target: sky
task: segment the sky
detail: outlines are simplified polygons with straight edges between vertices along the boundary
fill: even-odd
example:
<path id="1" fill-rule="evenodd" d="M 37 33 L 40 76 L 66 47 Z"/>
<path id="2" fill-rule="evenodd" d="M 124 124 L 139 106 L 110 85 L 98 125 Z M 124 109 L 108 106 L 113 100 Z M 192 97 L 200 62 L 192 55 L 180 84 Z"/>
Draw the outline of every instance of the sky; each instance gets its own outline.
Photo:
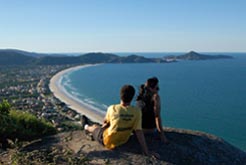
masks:
<path id="1" fill-rule="evenodd" d="M 12 48 L 30 51 L 47 53 L 56 52 L 125 52 L 186 52 L 192 50 L 200 52 L 246 52 L 246 0 L 39 0 L 0 0 L 0 49 Z"/>

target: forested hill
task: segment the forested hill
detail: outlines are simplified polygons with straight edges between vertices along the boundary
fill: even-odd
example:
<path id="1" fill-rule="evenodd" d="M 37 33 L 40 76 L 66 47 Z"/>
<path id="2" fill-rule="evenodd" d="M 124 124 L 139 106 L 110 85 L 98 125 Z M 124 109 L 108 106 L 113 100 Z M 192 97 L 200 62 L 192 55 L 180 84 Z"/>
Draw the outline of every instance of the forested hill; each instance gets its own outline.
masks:
<path id="1" fill-rule="evenodd" d="M 221 55 L 217 56 L 207 55 L 203 55 L 192 51 L 186 54 L 178 56 L 165 57 L 159 58 L 147 58 L 142 56 L 136 55 L 123 56 L 119 56 L 115 54 L 107 53 L 89 53 L 77 56 L 56 55 L 48 54 L 42 54 L 23 51 L 19 50 L 9 49 L 0 50 L 0 65 L 53 65 L 72 64 L 76 65 L 83 64 L 107 63 L 158 63 L 175 62 L 178 60 L 198 60 L 215 59 L 228 58 L 232 58 L 231 56 L 227 56 Z"/>
<path id="2" fill-rule="evenodd" d="M 161 62 L 165 62 L 165 60 L 161 59 L 146 58 L 142 56 L 135 55 L 131 55 L 124 57 L 113 54 L 107 53 L 89 53 L 78 56 L 53 56 L 49 55 L 45 56 L 36 56 L 38 57 L 30 56 L 26 55 L 17 51 L 0 51 L 0 65 L 28 65 L 26 64 L 35 65 L 51 65 L 72 64 L 85 64 L 106 63 L 146 63 Z"/>
<path id="3" fill-rule="evenodd" d="M 5 52 L 0 52 L 0 65 L 24 65 L 31 64 L 36 62 L 37 58 L 25 55 L 22 54 L 18 52 L 7 51 Z"/>

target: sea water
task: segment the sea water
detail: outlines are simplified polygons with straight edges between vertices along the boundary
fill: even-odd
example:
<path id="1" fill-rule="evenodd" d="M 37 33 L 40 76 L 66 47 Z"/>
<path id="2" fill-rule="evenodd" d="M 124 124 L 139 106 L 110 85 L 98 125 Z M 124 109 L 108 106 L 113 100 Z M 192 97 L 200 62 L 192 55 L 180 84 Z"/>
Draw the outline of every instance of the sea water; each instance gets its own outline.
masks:
<path id="1" fill-rule="evenodd" d="M 110 104 L 114 104 L 119 103 L 119 91 L 122 85 L 127 84 L 133 85 L 137 91 L 140 85 L 144 83 L 146 79 L 154 76 L 158 77 L 160 81 L 161 111 L 164 126 L 189 129 L 202 131 L 216 135 L 222 138 L 245 151 L 246 151 L 246 54 L 233 54 L 234 59 L 207 60 L 197 61 L 181 61 L 174 63 L 122 64 L 102 64 L 73 71 L 62 76 L 61 84 L 70 95 L 91 107 L 100 111 L 106 112 L 107 108 Z"/>

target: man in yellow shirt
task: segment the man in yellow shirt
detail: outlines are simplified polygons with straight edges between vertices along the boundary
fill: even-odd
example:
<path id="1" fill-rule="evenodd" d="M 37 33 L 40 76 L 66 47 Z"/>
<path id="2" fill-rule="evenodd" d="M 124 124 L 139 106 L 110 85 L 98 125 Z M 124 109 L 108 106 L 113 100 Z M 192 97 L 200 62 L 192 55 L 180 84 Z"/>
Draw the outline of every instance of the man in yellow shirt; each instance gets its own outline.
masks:
<path id="1" fill-rule="evenodd" d="M 133 131 L 134 131 L 145 155 L 158 157 L 157 153 L 149 153 L 145 140 L 142 130 L 141 124 L 142 124 L 141 110 L 137 108 L 130 105 L 133 98 L 135 94 L 135 90 L 133 86 L 129 85 L 125 85 L 121 88 L 120 95 L 121 100 L 120 104 L 112 105 L 108 109 L 102 127 L 95 125 L 90 126 L 87 124 L 85 124 L 84 129 L 92 134 L 94 139 L 104 146 L 109 149 L 114 149 L 114 148 L 123 144 L 127 142 Z"/>

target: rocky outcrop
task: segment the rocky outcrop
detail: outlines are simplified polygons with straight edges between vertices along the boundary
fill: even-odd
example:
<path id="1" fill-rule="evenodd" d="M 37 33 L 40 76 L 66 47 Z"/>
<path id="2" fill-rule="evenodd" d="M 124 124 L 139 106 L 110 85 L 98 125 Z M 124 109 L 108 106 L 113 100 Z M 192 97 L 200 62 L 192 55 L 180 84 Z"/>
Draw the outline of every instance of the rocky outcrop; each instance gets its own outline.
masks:
<path id="1" fill-rule="evenodd" d="M 114 150 L 108 150 L 94 141 L 87 138 L 83 131 L 77 131 L 62 133 L 54 136 L 43 138 L 24 147 L 19 150 L 17 155 L 22 155 L 19 158 L 19 162 L 26 162 L 30 161 L 34 164 L 50 163 L 59 164 L 65 164 L 69 163 L 80 164 L 152 164 L 192 164 L 196 165 L 201 164 L 223 164 L 234 165 L 246 164 L 246 153 L 238 149 L 226 142 L 222 139 L 212 135 L 200 132 L 170 128 L 165 128 L 166 135 L 170 141 L 170 144 L 162 144 L 159 139 L 151 136 L 147 136 L 146 139 L 148 146 L 151 151 L 155 151 L 160 154 L 160 159 L 158 160 L 154 158 L 147 157 L 142 155 L 141 149 L 135 137 L 131 137 L 127 144 Z M 7 152 L 3 160 L 7 160 Z M 3 153 L 1 157 L 4 157 Z"/>

